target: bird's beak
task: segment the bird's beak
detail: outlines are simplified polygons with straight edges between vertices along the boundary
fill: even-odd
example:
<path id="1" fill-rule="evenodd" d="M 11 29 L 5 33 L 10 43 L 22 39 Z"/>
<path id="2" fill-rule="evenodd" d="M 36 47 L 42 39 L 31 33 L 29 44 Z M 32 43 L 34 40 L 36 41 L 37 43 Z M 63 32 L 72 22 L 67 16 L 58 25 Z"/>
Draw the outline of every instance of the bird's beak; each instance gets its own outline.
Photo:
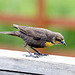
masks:
<path id="1" fill-rule="evenodd" d="M 64 40 L 62 40 L 61 43 L 66 46 L 67 46 Z"/>

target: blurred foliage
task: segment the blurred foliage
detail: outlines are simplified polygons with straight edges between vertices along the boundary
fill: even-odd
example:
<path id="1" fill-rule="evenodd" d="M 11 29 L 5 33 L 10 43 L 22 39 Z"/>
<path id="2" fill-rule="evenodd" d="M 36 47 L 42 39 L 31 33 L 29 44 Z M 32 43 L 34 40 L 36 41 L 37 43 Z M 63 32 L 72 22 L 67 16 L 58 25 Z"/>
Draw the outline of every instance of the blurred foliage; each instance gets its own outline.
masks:
<path id="1" fill-rule="evenodd" d="M 36 6 L 36 0 L 0 0 L 0 13 L 5 13 L 10 14 L 8 13 L 13 14 L 24 15 L 33 16 L 37 13 Z"/>
<path id="2" fill-rule="evenodd" d="M 37 4 L 37 0 L 0 0 L 0 14 L 1 12 L 4 13 L 16 14 L 21 15 L 19 14 L 23 15 L 34 16 L 37 14 L 37 10 L 38 10 L 36 6 Z M 55 17 L 63 16 L 61 17 L 65 16 L 70 17 L 75 17 L 75 0 L 44 0 L 46 5 L 45 6 L 45 11 L 48 17 L 54 17 L 57 16 Z"/>
<path id="3" fill-rule="evenodd" d="M 75 17 L 75 0 L 45 0 L 46 6 L 46 12 L 49 18 L 50 17 L 59 17 L 60 16 L 65 17 L 63 16 L 68 17 Z"/>

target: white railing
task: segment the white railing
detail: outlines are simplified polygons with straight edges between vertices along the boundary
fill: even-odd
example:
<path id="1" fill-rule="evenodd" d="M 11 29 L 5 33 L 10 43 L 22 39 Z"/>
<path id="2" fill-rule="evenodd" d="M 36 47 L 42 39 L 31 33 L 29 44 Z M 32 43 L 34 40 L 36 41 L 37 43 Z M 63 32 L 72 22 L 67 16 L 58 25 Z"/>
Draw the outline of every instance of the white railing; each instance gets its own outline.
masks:
<path id="1" fill-rule="evenodd" d="M 43 56 L 39 58 L 27 57 L 23 54 L 29 55 L 27 54 L 29 53 L 25 52 L 16 51 L 6 50 L 0 49 L 0 75 L 12 75 L 10 74 L 14 75 L 27 74 L 32 74 L 30 75 L 37 74 L 52 75 L 75 75 L 75 58 L 73 57 L 58 56 L 54 55 Z"/>

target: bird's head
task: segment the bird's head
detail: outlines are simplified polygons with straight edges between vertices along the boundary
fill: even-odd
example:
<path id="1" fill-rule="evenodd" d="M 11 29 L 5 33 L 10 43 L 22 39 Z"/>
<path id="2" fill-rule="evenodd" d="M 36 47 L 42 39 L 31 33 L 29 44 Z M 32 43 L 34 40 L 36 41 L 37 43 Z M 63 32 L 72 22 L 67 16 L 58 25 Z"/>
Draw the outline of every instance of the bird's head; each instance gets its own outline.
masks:
<path id="1" fill-rule="evenodd" d="M 52 43 L 55 44 L 62 44 L 66 46 L 66 44 L 64 40 L 64 37 L 59 33 L 55 32 L 53 33 L 54 35 L 52 39 Z"/>

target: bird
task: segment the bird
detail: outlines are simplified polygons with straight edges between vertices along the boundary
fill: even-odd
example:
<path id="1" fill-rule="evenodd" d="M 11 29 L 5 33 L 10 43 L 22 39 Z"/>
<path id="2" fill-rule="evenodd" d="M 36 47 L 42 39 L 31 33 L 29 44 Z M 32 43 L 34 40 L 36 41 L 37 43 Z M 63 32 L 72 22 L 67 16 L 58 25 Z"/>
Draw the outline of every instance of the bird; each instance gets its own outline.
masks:
<path id="1" fill-rule="evenodd" d="M 50 47 L 57 44 L 62 44 L 66 46 L 66 43 L 65 43 L 63 35 L 59 34 L 61 33 L 51 31 L 47 29 L 34 27 L 26 26 L 22 26 L 14 24 L 13 23 L 13 27 L 19 30 L 20 31 L 16 31 L 4 32 L 0 32 L 0 34 L 7 34 L 19 37 L 23 39 L 25 43 L 24 46 L 25 50 L 29 53 L 29 56 L 36 57 L 40 56 L 44 56 L 48 54 L 43 54 L 41 53 L 37 50 L 34 48 L 39 48 Z M 27 45 L 32 49 L 36 52 L 34 54 L 30 52 L 27 48 Z"/>

